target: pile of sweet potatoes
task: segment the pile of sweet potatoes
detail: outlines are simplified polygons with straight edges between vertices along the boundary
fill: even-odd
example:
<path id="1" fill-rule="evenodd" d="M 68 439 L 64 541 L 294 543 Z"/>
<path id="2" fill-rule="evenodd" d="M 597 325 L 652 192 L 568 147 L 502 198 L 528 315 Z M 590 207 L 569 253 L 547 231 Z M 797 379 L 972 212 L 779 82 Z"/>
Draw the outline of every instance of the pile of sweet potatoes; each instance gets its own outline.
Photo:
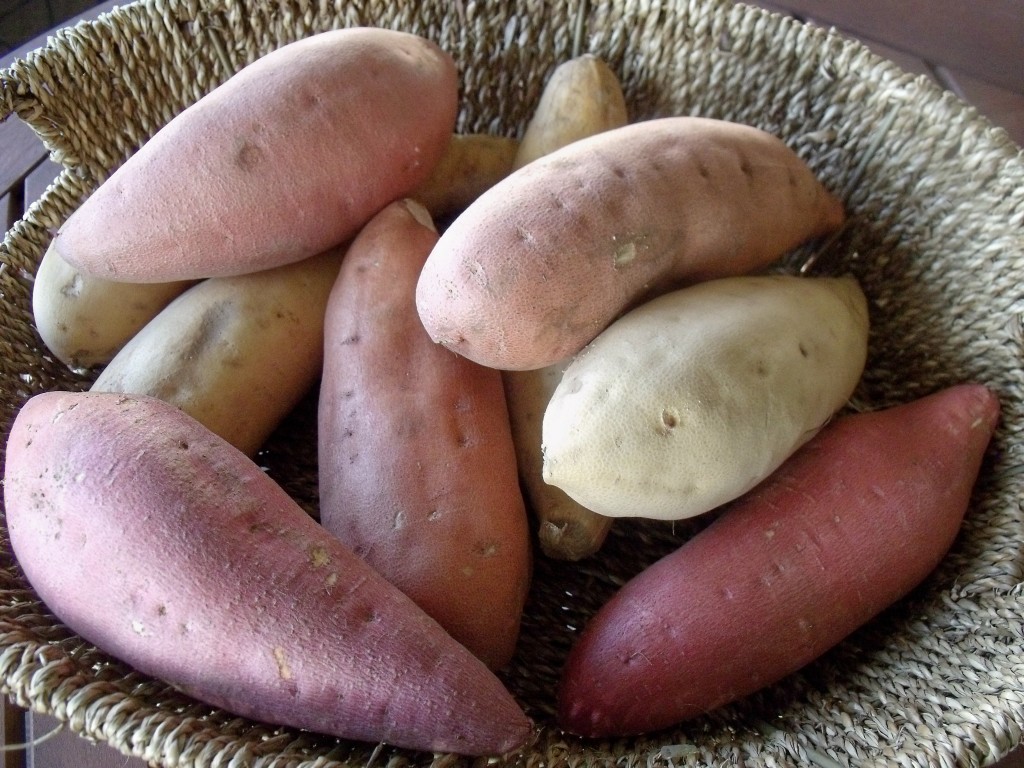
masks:
<path id="1" fill-rule="evenodd" d="M 582 55 L 555 70 L 521 139 L 456 134 L 459 76 L 450 56 L 429 40 L 396 31 L 358 27 L 316 35 L 267 54 L 169 122 L 68 217 L 42 260 L 33 295 L 37 329 L 52 353 L 71 366 L 100 368 L 91 391 L 39 393 L 22 407 L 7 443 L 4 496 L 12 547 L 31 584 L 60 620 L 98 647 L 202 700 L 247 717 L 349 738 L 424 750 L 491 756 L 525 747 L 534 726 L 496 674 L 513 656 L 536 555 L 574 560 L 597 554 L 615 516 L 678 519 L 715 511 L 713 524 L 630 582 L 591 619 L 568 658 L 557 694 L 560 726 L 583 736 L 635 734 L 678 723 L 766 686 L 816 658 L 922 581 L 952 545 L 999 415 L 994 393 L 969 382 L 881 412 L 843 413 L 868 360 L 869 302 L 854 278 L 768 274 L 780 256 L 844 223 L 843 205 L 783 141 L 750 126 L 686 116 L 630 123 L 619 81 L 603 61 Z M 299 400 L 318 388 L 319 522 L 302 510 L 251 458 Z"/>

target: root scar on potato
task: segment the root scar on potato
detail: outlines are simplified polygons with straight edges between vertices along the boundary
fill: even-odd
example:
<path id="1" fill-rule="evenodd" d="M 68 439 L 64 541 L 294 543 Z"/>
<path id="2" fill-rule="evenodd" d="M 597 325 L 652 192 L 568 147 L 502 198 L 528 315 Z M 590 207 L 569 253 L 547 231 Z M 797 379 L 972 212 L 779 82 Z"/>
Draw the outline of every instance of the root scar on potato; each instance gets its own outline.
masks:
<path id="1" fill-rule="evenodd" d="M 274 658 L 277 665 L 279 677 L 283 680 L 290 680 L 294 677 L 292 671 L 287 661 L 284 649 L 279 646 L 273 649 Z"/>

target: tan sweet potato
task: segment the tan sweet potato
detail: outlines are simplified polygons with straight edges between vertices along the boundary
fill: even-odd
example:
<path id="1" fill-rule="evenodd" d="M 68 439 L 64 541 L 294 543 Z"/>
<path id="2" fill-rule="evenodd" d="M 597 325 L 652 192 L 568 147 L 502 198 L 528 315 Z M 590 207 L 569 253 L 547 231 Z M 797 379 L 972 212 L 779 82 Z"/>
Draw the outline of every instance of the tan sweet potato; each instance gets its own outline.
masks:
<path id="1" fill-rule="evenodd" d="M 185 291 L 140 330 L 101 371 L 90 389 L 94 391 L 150 395 L 175 405 L 246 454 L 254 455 L 274 430 L 312 388 L 320 377 L 323 357 L 324 311 L 345 250 L 344 245 L 296 263 L 244 275 L 206 279 Z"/>
<path id="2" fill-rule="evenodd" d="M 4 498 L 13 552 L 36 592 L 66 625 L 96 646 L 145 673 L 166 681 L 200 700 L 242 716 L 342 737 L 433 751 L 491 755 L 516 748 L 529 739 L 531 724 L 498 679 L 412 602 L 320 526 L 250 459 L 175 407 L 154 398 L 103 393 L 50 392 L 31 398 L 18 414 L 7 445 Z"/>
<path id="3" fill-rule="evenodd" d="M 803 241 L 837 228 L 845 216 L 841 203 L 825 189 L 809 168 L 782 140 L 750 126 L 705 118 L 671 117 L 632 124 L 577 141 L 525 166 L 491 188 L 460 215 L 444 233 L 423 270 L 416 296 L 421 319 L 433 339 L 479 363 L 501 369 L 530 369 L 552 364 L 577 352 L 626 308 L 669 288 L 708 278 L 746 273 L 770 263 Z"/>
<path id="4" fill-rule="evenodd" d="M 621 85 L 617 76 L 604 60 L 593 54 L 581 54 L 562 63 L 555 68 L 545 86 L 533 115 L 524 133 L 514 160 L 513 169 L 517 170 L 531 162 L 578 140 L 628 124 L 628 111 Z"/>
<path id="5" fill-rule="evenodd" d="M 72 368 L 89 369 L 108 363 L 122 347 L 170 302 L 192 285 L 193 281 L 140 284 L 117 282 L 85 275 L 62 259 L 54 249 L 48 249 L 43 255 L 33 283 L 32 306 L 35 326 L 48 350 L 59 360 Z"/>
<path id="6" fill-rule="evenodd" d="M 460 213 L 481 194 L 510 173 L 519 145 L 517 139 L 483 133 L 461 134 L 452 134 L 448 147 L 428 179 L 408 195 L 423 205 L 435 220 Z"/>
<path id="7" fill-rule="evenodd" d="M 525 505 L 520 491 L 500 372 L 477 365 L 433 343 L 419 324 L 414 301 L 415 283 L 421 267 L 437 237 L 426 211 L 411 200 L 393 203 L 370 221 L 351 245 L 328 303 L 319 413 L 320 517 L 323 524 L 410 597 L 491 668 L 502 668 L 514 653 L 531 572 L 531 554 Z"/>
<path id="8" fill-rule="evenodd" d="M 106 180 L 65 222 L 50 245 L 68 262 L 86 274 L 126 282 L 158 282 L 255 272 L 310 257 L 346 240 L 382 206 L 416 188 L 426 179 L 448 145 L 457 112 L 457 77 L 453 59 L 433 42 L 413 34 L 380 28 L 350 28 L 316 34 L 284 46 L 260 58 L 174 118 Z"/>
<path id="9" fill-rule="evenodd" d="M 537 533 L 541 550 L 549 557 L 575 561 L 590 556 L 599 550 L 612 524 L 612 519 L 589 510 L 559 488 L 544 481 L 541 445 L 543 414 L 568 362 L 560 361 L 540 369 L 504 372 L 503 376 L 521 480 L 538 524 Z M 546 85 L 534 114 L 524 133 L 513 164 L 517 169 L 574 141 L 628 124 L 628 111 L 618 77 L 602 59 L 592 54 L 585 54 L 561 63 L 553 72 Z"/>

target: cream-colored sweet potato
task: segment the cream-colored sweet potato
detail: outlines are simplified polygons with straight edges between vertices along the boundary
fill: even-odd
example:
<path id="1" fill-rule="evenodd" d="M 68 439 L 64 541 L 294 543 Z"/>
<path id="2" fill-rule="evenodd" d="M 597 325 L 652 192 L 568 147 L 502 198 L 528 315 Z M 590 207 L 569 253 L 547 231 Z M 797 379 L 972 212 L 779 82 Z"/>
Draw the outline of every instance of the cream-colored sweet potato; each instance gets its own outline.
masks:
<path id="1" fill-rule="evenodd" d="M 560 361 L 540 369 L 504 372 L 503 376 L 520 476 L 536 520 L 539 545 L 546 555 L 557 559 L 580 560 L 599 550 L 612 524 L 612 518 L 591 512 L 559 488 L 544 482 L 541 445 L 543 414 L 568 361 Z M 628 111 L 618 77 L 602 59 L 592 54 L 584 54 L 562 63 L 554 70 L 543 91 L 534 114 L 523 135 L 514 163 L 517 169 L 574 141 L 628 124 Z"/>
<path id="2" fill-rule="evenodd" d="M 412 201 L 398 201 L 374 217 L 352 243 L 329 300 L 325 332 L 324 368 L 319 405 L 320 518 L 323 525 L 359 554 L 493 669 L 505 666 L 514 653 L 531 573 L 531 554 L 526 511 L 516 472 L 515 458 L 500 372 L 477 365 L 433 343 L 420 325 L 414 302 L 416 278 L 437 236 L 426 210 Z"/>
<path id="3" fill-rule="evenodd" d="M 416 35 L 382 28 L 349 28 L 316 34 L 281 47 L 250 64 L 168 122 L 97 189 L 59 228 L 52 245 L 66 261 L 86 274 L 125 282 L 158 282 L 255 272 L 310 257 L 347 240 L 380 207 L 418 187 L 427 177 L 449 144 L 457 109 L 457 74 L 452 58 L 431 41 Z"/>
<path id="4" fill-rule="evenodd" d="M 69 264 L 51 247 L 43 255 L 33 282 L 32 308 L 36 328 L 48 350 L 59 360 L 72 368 L 89 369 L 108 363 L 121 348 L 170 302 L 192 285 L 192 281 L 141 284 L 117 282 L 85 275 Z"/>
<path id="5" fill-rule="evenodd" d="M 531 724 L 500 680 L 411 601 L 307 515 L 256 463 L 175 407 L 154 398 L 94 392 L 52 392 L 33 397 L 19 412 L 6 447 L 4 499 L 12 549 L 34 590 L 61 621 L 98 648 L 204 702 L 245 717 L 341 737 L 432 751 L 493 755 L 517 748 L 530 737 Z"/>
<path id="6" fill-rule="evenodd" d="M 150 395 L 175 405 L 249 456 L 253 455 L 318 380 L 322 368 L 325 306 L 345 251 L 344 245 L 297 263 L 249 274 L 203 280 L 178 297 L 138 332 L 97 376 L 92 391 Z"/>
<path id="7" fill-rule="evenodd" d="M 628 312 L 595 338 L 570 364 L 549 403 L 543 422 L 544 477 L 591 510 L 607 515 L 678 519 L 702 514 L 746 492 L 770 474 L 845 405 L 861 378 L 867 355 L 869 320 L 866 298 L 855 278 L 772 276 L 725 277 L 667 293 Z"/>
<path id="8" fill-rule="evenodd" d="M 807 164 L 779 138 L 753 127 L 704 117 L 669 117 L 632 124 L 574 142 L 519 169 L 483 194 L 447 228 L 423 269 L 416 300 L 423 323 L 433 339 L 482 364 L 503 369 L 530 369 L 552 364 L 577 352 L 625 309 L 666 290 L 703 279 L 746 273 L 767 265 L 807 239 L 836 229 L 844 219 L 843 205 L 819 182 Z"/>

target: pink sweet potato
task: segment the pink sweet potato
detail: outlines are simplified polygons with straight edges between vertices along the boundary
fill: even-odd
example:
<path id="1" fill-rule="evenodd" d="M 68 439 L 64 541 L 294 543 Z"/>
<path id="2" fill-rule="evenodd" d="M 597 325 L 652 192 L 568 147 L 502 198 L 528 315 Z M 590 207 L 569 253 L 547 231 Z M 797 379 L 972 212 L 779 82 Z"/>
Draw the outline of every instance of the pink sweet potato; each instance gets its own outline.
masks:
<path id="1" fill-rule="evenodd" d="M 409 200 L 390 205 L 369 222 L 350 246 L 328 303 L 319 417 L 320 512 L 322 525 L 350 546 L 493 669 L 503 667 L 514 653 L 531 573 L 531 556 L 527 513 L 517 477 L 515 455 L 500 372 L 476 364 L 432 342 L 420 324 L 414 302 L 416 279 L 437 236 L 426 210 Z"/>
<path id="2" fill-rule="evenodd" d="M 50 246 L 81 273 L 116 281 L 145 283 L 249 273 L 304 259 L 346 241 L 376 210 L 423 184 L 449 145 L 457 109 L 457 74 L 453 59 L 433 42 L 413 34 L 380 28 L 351 28 L 320 33 L 286 45 L 258 59 L 171 120 L 108 179 L 67 219 Z"/>
<path id="3" fill-rule="evenodd" d="M 766 266 L 803 241 L 836 229 L 844 220 L 843 204 L 826 189 L 803 160 L 779 138 L 750 126 L 698 117 L 668 117 L 635 123 L 583 138 L 531 162 L 488 189 L 447 228 L 423 269 L 416 300 L 425 327 L 434 340 L 484 365 L 511 370 L 542 368 L 575 354 L 624 310 L 671 288 L 711 278 L 743 274 Z"/>
<path id="4" fill-rule="evenodd" d="M 933 571 L 956 537 L 1000 409 L 995 396 L 985 386 L 968 383 L 886 410 L 843 417 L 824 429 L 765 482 L 726 510 L 704 531 L 633 578 L 591 618 L 568 657 L 559 687 L 559 719 L 566 729 L 588 736 L 636 734 L 668 726 L 741 698 L 806 665 L 909 592 Z"/>
<path id="5" fill-rule="evenodd" d="M 108 653 L 207 702 L 243 716 L 348 738 L 434 751 L 497 754 L 520 746 L 530 735 L 529 720 L 497 678 L 420 609 L 316 523 L 249 458 L 175 407 L 153 398 L 106 393 L 49 393 L 34 396 L 20 411 L 8 442 L 4 497 L 13 551 L 31 584 L 53 612 L 73 630 Z"/>

